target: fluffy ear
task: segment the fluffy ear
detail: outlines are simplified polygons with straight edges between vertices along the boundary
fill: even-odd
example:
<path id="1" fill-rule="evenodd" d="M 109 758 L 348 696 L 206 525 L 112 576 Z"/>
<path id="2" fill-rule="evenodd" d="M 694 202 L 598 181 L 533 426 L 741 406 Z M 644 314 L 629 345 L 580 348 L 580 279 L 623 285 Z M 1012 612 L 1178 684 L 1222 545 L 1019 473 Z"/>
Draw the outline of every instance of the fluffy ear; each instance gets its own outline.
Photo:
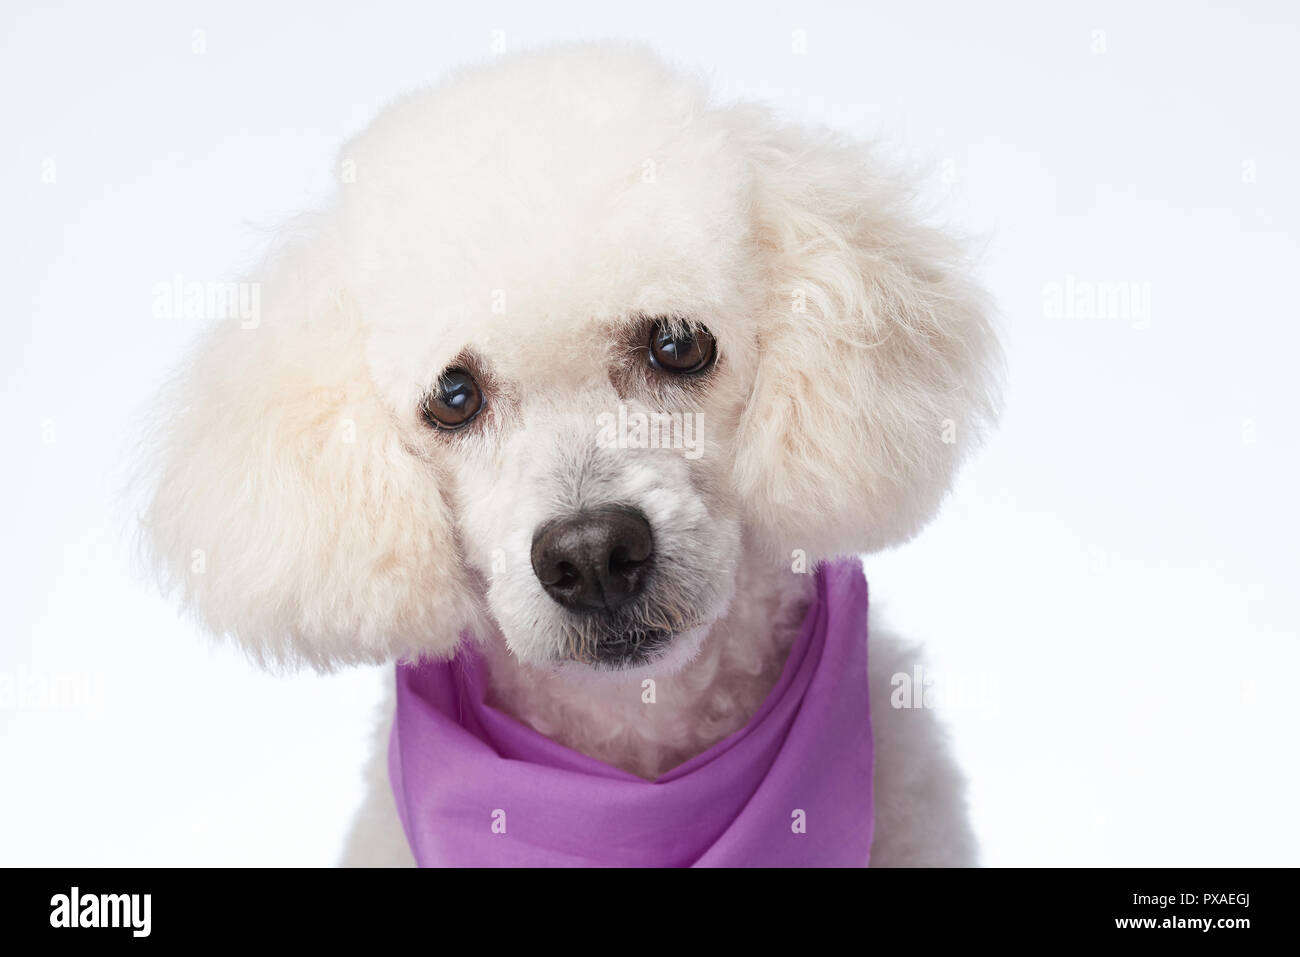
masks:
<path id="1" fill-rule="evenodd" d="M 258 322 L 225 321 L 211 331 L 161 395 L 150 450 L 152 497 L 142 518 L 145 544 L 161 579 L 213 633 L 235 638 L 263 663 L 309 663 L 322 669 L 337 663 L 450 653 L 475 607 L 433 465 L 408 449 L 397 416 L 377 396 L 366 362 L 366 332 L 342 284 L 328 229 L 313 227 L 274 254 L 252 280 L 262 302 Z"/>
<path id="2" fill-rule="evenodd" d="M 876 549 L 911 538 L 937 509 L 963 456 L 978 444 L 982 430 L 996 417 L 1000 355 L 986 317 L 984 296 L 966 277 L 955 245 L 920 223 L 901 184 L 883 175 L 867 147 L 826 132 L 780 127 L 762 110 L 741 108 L 735 117 L 752 159 L 757 240 L 770 264 L 771 294 L 760 328 L 759 359 L 753 395 L 742 422 L 736 478 L 756 524 L 773 546 L 785 552 L 797 548 L 822 557 Z"/>

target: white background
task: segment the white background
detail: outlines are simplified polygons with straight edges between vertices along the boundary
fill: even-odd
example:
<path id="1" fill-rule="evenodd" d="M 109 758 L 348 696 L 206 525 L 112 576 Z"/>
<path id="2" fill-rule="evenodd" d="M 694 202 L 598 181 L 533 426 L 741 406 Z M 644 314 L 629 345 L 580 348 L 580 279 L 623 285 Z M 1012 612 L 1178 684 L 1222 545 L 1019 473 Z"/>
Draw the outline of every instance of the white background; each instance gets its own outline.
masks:
<path id="1" fill-rule="evenodd" d="M 231 647 L 212 647 L 132 569 L 117 490 L 141 409 L 196 327 L 151 318 L 151 287 L 172 278 L 231 280 L 256 256 L 274 223 L 328 195 L 333 150 L 390 97 L 466 61 L 487 59 L 494 29 L 513 47 L 585 36 L 642 37 L 671 59 L 714 76 L 720 96 L 768 99 L 792 114 L 881 140 L 920 170 L 945 222 L 976 238 L 983 278 L 1001 310 L 1010 366 L 1005 422 L 938 519 L 914 544 L 867 560 L 873 598 L 896 630 L 926 641 L 971 791 L 986 864 L 1299 864 L 1297 750 L 1297 389 L 1300 186 L 1300 18 L 1293 3 L 933 4 L 695 3 L 221 3 L 12 4 L 0 16 L 0 273 L 3 277 L 0 668 L 0 864 L 332 864 L 361 791 L 359 773 L 382 679 L 379 670 L 282 677 L 260 674 Z M 1049 319 L 1043 288 L 1066 278 L 1150 283 L 1151 321 Z M 53 708 L 21 692 L 44 680 L 81 689 L 70 705 Z M 807 54 L 792 54 L 794 30 L 806 31 Z"/>

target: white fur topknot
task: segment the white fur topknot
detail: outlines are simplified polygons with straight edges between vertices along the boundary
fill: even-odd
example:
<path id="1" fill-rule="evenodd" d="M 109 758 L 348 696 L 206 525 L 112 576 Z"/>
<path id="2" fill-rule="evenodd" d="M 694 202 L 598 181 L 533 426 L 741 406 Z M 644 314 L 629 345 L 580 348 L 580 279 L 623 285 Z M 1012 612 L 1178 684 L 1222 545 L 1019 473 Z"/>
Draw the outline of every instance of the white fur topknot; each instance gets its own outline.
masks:
<path id="1" fill-rule="evenodd" d="M 494 609 L 485 596 L 502 559 L 517 572 L 522 531 L 508 525 L 513 503 L 543 485 L 529 452 L 582 441 L 581 424 L 619 400 L 653 406 L 652 396 L 617 392 L 607 372 L 623 330 L 645 315 L 687 315 L 708 324 L 723 357 L 707 393 L 677 400 L 708 415 L 709 452 L 697 466 L 675 462 L 664 479 L 689 484 L 727 533 L 684 530 L 680 554 L 698 554 L 716 577 L 697 598 L 722 615 L 741 535 L 779 564 L 795 549 L 815 558 L 877 549 L 912 536 L 935 510 L 957 466 L 997 410 L 993 389 L 997 358 L 983 303 L 950 242 L 918 221 L 896 179 L 882 171 L 870 147 L 826 131 L 788 126 L 757 105 L 712 105 L 704 87 L 635 46 L 582 44 L 520 54 L 461 72 L 392 104 L 341 151 L 338 193 L 326 209 L 295 221 L 252 280 L 262 283 L 263 316 L 256 330 L 223 325 L 207 335 L 160 402 L 145 532 L 159 574 L 211 631 L 234 638 L 267 662 L 335 663 L 449 654 L 466 625 L 485 632 L 535 606 L 534 596 Z M 448 364 L 466 354 L 482 358 L 501 386 L 483 430 L 454 445 L 430 434 L 417 415 L 418 399 Z"/>

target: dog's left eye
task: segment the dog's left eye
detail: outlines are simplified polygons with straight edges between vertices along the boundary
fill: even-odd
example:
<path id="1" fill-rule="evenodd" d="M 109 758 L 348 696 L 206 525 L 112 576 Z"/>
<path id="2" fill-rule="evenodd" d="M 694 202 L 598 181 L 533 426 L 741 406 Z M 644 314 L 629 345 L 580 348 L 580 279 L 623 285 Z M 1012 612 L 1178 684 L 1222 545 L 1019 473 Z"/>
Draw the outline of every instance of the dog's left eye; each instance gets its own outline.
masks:
<path id="1" fill-rule="evenodd" d="M 649 357 L 652 367 L 677 375 L 693 375 L 703 372 L 711 366 L 716 356 L 716 339 L 703 327 L 685 328 L 663 319 L 655 322 L 652 328 L 649 345 Z"/>
<path id="2" fill-rule="evenodd" d="M 473 377 L 464 369 L 451 369 L 440 376 L 437 388 L 424 399 L 421 405 L 421 411 L 426 421 L 435 428 L 448 431 L 458 430 L 466 426 L 482 409 L 484 402 L 482 393 Z"/>

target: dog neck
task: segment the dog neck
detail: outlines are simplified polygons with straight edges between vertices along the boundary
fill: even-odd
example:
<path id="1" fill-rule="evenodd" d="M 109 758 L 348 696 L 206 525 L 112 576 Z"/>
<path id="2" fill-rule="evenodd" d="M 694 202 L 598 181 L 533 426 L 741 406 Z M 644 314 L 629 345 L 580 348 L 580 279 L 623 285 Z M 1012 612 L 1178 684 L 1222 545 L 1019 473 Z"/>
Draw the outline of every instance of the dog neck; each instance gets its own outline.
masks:
<path id="1" fill-rule="evenodd" d="M 508 650 L 499 633 L 484 644 L 490 676 L 488 703 L 563 745 L 647 779 L 653 779 L 708 748 L 745 725 L 778 681 L 810 600 L 814 579 L 763 559 L 757 549 L 746 549 L 736 573 L 736 596 L 728 612 L 711 627 L 697 656 L 675 673 L 654 677 L 653 686 L 645 686 L 646 675 L 626 676 L 598 672 L 580 678 L 521 663 Z"/>

